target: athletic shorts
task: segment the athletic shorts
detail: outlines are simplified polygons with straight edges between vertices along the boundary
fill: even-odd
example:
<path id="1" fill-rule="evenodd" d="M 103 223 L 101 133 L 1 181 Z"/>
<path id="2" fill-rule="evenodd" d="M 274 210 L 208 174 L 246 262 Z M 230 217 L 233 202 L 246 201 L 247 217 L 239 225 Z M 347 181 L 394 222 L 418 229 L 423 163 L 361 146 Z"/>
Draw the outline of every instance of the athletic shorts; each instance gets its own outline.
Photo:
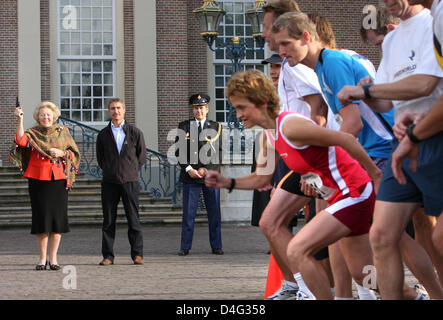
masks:
<path id="1" fill-rule="evenodd" d="M 410 167 L 410 160 L 406 157 L 403 162 L 403 171 L 407 181 L 406 185 L 401 185 L 395 178 L 391 166 L 392 159 L 390 157 L 383 176 L 377 196 L 377 200 L 389 202 L 404 202 L 423 203 L 425 214 L 438 217 L 443 210 L 443 132 L 441 132 L 419 143 L 418 167 L 416 173 L 411 172 Z M 392 142 L 393 151 L 397 148 L 398 144 L 397 140 Z"/>
<path id="2" fill-rule="evenodd" d="M 383 173 L 385 169 L 388 162 L 388 158 L 371 158 L 376 166 L 377 166 Z"/>
<path id="3" fill-rule="evenodd" d="M 373 215 L 375 203 L 375 193 L 373 189 L 373 183 L 369 182 L 358 189 L 362 194 L 358 197 L 352 197 L 348 194 L 340 197 L 332 204 L 328 206 L 325 210 L 332 215 L 343 224 L 349 228 L 352 232 L 347 237 L 362 235 L 368 233 L 370 228 L 370 225 Z"/>
<path id="4" fill-rule="evenodd" d="M 287 192 L 303 196 L 307 196 L 301 191 L 301 185 L 300 183 L 301 175 L 289 169 L 284 161 L 280 158 L 277 164 L 277 167 L 274 174 L 274 181 L 276 188 L 281 188 Z"/>

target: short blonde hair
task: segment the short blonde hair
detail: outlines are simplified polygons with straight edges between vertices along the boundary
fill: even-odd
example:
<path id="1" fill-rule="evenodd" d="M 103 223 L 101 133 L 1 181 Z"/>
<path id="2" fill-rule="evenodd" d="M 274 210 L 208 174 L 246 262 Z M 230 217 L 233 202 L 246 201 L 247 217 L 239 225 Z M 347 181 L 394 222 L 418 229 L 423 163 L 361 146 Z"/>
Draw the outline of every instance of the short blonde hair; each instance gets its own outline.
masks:
<path id="1" fill-rule="evenodd" d="M 52 111 L 53 115 L 53 119 L 54 123 L 59 117 L 61 113 L 59 108 L 53 103 L 49 101 L 43 101 L 39 103 L 39 105 L 35 108 L 34 112 L 33 117 L 38 124 L 39 122 L 39 113 L 41 109 L 46 108 L 50 109 Z"/>
<path id="2" fill-rule="evenodd" d="M 290 37 L 297 39 L 301 39 L 303 31 L 307 31 L 310 35 L 312 40 L 317 41 L 319 40 L 319 37 L 315 25 L 309 18 L 306 14 L 298 12 L 289 12 L 280 16 L 275 22 L 272 27 L 272 32 L 277 33 L 284 29 L 286 29 Z"/>
<path id="3" fill-rule="evenodd" d="M 111 99 L 108 103 L 108 110 L 112 104 L 117 103 L 121 103 L 124 109 L 126 109 L 126 106 L 124 100 L 123 100 L 120 98 L 115 98 Z"/>
<path id="4" fill-rule="evenodd" d="M 228 99 L 233 96 L 240 97 L 244 97 L 257 106 L 267 103 L 267 113 L 273 119 L 277 117 L 279 112 L 279 99 L 277 91 L 273 83 L 263 72 L 254 69 L 250 69 L 242 72 L 238 72 L 232 76 L 227 85 L 226 92 Z"/>

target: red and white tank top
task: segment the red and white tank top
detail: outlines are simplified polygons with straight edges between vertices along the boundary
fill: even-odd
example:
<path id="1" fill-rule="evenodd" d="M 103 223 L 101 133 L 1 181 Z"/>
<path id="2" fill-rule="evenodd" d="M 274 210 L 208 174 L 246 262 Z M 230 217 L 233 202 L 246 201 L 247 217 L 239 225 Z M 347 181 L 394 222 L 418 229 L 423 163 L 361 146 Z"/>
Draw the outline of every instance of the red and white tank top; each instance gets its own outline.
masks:
<path id="1" fill-rule="evenodd" d="M 286 138 L 282 132 L 283 125 L 286 120 L 291 117 L 299 117 L 310 121 L 316 125 L 314 121 L 300 114 L 293 112 L 287 111 L 281 113 L 276 120 L 276 129 L 275 138 L 269 130 L 265 130 L 268 141 L 280 155 L 290 169 L 300 174 L 305 181 L 324 199 L 330 204 L 334 202 L 338 197 L 349 194 L 352 197 L 360 197 L 359 188 L 372 180 L 368 174 L 362 167 L 359 162 L 352 158 L 343 148 L 336 146 L 324 147 L 310 146 L 296 147 Z"/>

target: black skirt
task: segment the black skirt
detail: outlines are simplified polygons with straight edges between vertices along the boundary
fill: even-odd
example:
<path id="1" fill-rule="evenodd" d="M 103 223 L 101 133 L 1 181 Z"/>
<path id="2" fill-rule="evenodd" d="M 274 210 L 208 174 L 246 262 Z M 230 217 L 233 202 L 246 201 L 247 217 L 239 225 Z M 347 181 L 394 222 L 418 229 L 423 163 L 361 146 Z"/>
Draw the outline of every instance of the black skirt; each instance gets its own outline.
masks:
<path id="1" fill-rule="evenodd" d="M 54 233 L 65 233 L 69 232 L 67 209 L 68 191 L 66 188 L 66 180 L 59 180 L 45 181 L 28 178 L 29 193 L 31 201 L 32 213 L 32 221 L 31 234 L 39 234 L 51 232 Z"/>

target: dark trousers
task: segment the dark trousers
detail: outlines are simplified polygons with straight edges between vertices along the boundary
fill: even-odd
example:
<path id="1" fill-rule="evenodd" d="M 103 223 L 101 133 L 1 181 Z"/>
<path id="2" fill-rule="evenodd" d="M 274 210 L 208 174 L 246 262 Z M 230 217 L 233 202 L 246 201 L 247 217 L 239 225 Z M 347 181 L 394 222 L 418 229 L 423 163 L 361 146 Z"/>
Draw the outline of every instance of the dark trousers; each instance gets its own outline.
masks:
<path id="1" fill-rule="evenodd" d="M 210 244 L 212 249 L 222 249 L 221 232 L 221 223 L 220 200 L 220 190 L 206 187 L 204 184 L 193 184 L 183 183 L 183 214 L 182 223 L 181 246 L 181 250 L 191 250 L 193 235 L 195 218 L 201 190 L 203 190 L 203 195 L 208 217 L 209 231 L 209 236 Z"/>
<path id="2" fill-rule="evenodd" d="M 102 199 L 103 215 L 102 240 L 102 254 L 104 258 L 107 258 L 113 261 L 114 257 L 113 247 L 115 238 L 115 233 L 117 213 L 117 207 L 121 199 L 123 203 L 126 216 L 128 223 L 128 236 L 131 249 L 131 258 L 133 259 L 137 256 L 143 256 L 143 240 L 142 227 L 139 218 L 139 182 L 131 182 L 120 184 L 106 183 L 102 182 L 102 188 L 101 195 Z"/>

